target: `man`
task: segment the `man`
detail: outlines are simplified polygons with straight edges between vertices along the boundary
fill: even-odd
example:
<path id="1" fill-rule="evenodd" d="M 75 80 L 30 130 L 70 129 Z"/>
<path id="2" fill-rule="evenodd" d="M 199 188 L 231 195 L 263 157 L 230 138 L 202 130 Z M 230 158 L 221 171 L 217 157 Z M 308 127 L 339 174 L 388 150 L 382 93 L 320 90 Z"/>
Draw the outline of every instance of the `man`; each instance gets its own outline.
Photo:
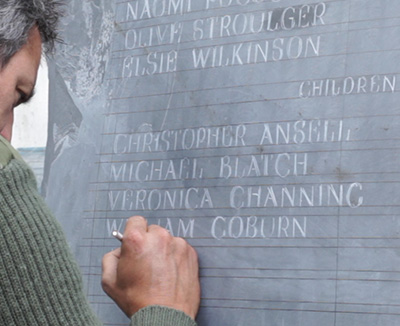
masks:
<path id="1" fill-rule="evenodd" d="M 33 94 L 43 46 L 49 52 L 57 38 L 56 27 L 59 15 L 59 3 L 55 0 L 0 0 L 0 325 L 100 325 L 90 308 L 83 293 L 80 273 L 68 249 L 67 243 L 62 232 L 38 193 L 32 172 L 9 143 L 12 137 L 13 111 L 16 106 L 29 100 Z M 113 251 L 103 258 L 103 270 L 102 287 L 131 320 L 131 325 L 196 325 L 194 319 L 198 310 L 200 298 L 197 257 L 195 251 L 182 239 L 173 237 L 164 229 L 158 226 L 149 226 L 143 217 L 132 217 L 127 223 L 121 248 Z"/>

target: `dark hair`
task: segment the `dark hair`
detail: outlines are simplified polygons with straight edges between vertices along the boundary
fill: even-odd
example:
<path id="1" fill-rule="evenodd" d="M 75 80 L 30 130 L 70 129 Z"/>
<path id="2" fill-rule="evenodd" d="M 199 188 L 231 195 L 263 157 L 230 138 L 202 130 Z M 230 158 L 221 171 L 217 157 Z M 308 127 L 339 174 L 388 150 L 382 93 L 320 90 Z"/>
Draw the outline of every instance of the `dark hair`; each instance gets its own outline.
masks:
<path id="1" fill-rule="evenodd" d="M 41 36 L 45 53 L 50 54 L 54 48 L 55 42 L 59 40 L 57 29 L 58 21 L 61 15 L 61 2 L 58 0 L 0 0 L 0 68 L 4 67 L 15 53 L 19 51 L 24 44 L 26 44 L 30 30 L 37 24 Z"/>

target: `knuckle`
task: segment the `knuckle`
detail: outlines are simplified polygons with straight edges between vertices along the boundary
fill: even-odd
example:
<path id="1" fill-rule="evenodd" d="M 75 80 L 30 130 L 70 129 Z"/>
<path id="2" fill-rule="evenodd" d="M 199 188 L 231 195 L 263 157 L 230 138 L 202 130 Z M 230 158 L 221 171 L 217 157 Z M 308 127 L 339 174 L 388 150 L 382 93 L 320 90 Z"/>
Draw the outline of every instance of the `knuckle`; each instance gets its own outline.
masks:
<path id="1" fill-rule="evenodd" d="M 101 281 L 101 286 L 104 291 L 104 292 L 109 293 L 110 293 L 112 288 L 110 280 L 103 275 Z"/>
<path id="2" fill-rule="evenodd" d="M 101 282 L 101 286 L 104 291 L 107 292 L 108 285 L 108 281 L 103 277 L 102 276 Z"/>
<path id="3" fill-rule="evenodd" d="M 188 244 L 186 240 L 180 237 L 176 237 L 174 238 L 175 246 L 178 248 L 182 250 L 188 250 L 189 245 Z"/>
<path id="4" fill-rule="evenodd" d="M 192 256 L 193 256 L 192 252 L 192 248 L 189 244 L 185 239 L 180 237 L 176 237 L 175 239 L 174 237 L 174 250 L 176 254 L 177 255 L 181 257 L 184 261 L 192 261 Z"/>
<path id="5" fill-rule="evenodd" d="M 191 246 L 188 247 L 190 248 L 189 251 L 190 254 L 197 262 L 198 258 L 198 254 L 196 250 Z"/>
<path id="6" fill-rule="evenodd" d="M 172 237 L 169 231 L 165 229 L 160 227 L 157 231 L 158 236 L 162 242 L 168 243 L 169 242 L 172 240 Z"/>
<path id="7" fill-rule="evenodd" d="M 194 247 L 193 249 L 192 246 L 189 254 L 189 259 L 194 267 L 194 268 L 198 269 L 199 267 L 199 258 L 197 253 L 195 249 L 194 251 Z"/>
<path id="8" fill-rule="evenodd" d="M 147 220 L 142 216 L 136 215 L 131 217 L 130 216 L 129 220 L 134 221 L 147 222 Z"/>
<path id="9" fill-rule="evenodd" d="M 128 230 L 127 231 L 125 235 L 124 233 L 124 242 L 125 240 L 134 241 L 140 241 L 143 237 L 142 233 L 137 229 L 133 228 Z"/>
<path id="10" fill-rule="evenodd" d="M 160 226 L 156 225 L 152 225 L 151 228 L 151 232 L 155 232 L 153 233 L 162 241 L 170 241 L 172 238 L 172 236 L 168 230 Z"/>
<path id="11" fill-rule="evenodd" d="M 105 254 L 102 259 L 102 265 L 103 271 L 104 269 L 107 264 L 107 263 L 112 255 L 112 252 L 109 252 Z"/>
<path id="12" fill-rule="evenodd" d="M 131 216 L 127 221 L 126 225 L 126 229 L 138 227 L 136 226 L 140 225 L 147 225 L 147 220 L 142 216 L 137 215 L 135 216 Z"/>
<path id="13" fill-rule="evenodd" d="M 131 245 L 135 247 L 142 247 L 144 242 L 144 237 L 142 233 L 139 230 L 135 229 L 129 229 L 124 235 L 124 240 L 125 244 L 127 242 Z"/>

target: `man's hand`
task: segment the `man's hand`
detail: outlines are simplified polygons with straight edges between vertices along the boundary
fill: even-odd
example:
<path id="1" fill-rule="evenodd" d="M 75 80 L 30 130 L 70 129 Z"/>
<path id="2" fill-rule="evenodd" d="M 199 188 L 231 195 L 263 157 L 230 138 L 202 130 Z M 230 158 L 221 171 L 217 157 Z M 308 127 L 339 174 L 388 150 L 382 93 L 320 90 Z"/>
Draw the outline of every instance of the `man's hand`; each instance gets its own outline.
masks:
<path id="1" fill-rule="evenodd" d="M 106 254 L 103 259 L 103 265 L 102 286 L 104 290 L 118 305 L 129 318 L 141 308 L 152 305 L 159 305 L 181 310 L 194 319 L 198 311 L 200 300 L 200 288 L 198 272 L 198 261 L 196 252 L 184 239 L 172 237 L 166 229 L 155 225 L 148 226 L 144 217 L 136 216 L 128 220 L 124 234 L 121 248 Z"/>

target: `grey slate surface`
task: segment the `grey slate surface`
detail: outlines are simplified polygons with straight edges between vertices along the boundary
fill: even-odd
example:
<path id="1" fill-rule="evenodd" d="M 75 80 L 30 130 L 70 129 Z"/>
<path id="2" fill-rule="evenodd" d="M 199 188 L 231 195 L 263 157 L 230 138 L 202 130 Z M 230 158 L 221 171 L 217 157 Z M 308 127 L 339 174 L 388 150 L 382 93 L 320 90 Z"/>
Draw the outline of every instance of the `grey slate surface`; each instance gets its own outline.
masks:
<path id="1" fill-rule="evenodd" d="M 47 200 L 65 229 L 70 243 L 82 269 L 89 299 L 106 325 L 122 325 L 128 321 L 100 289 L 101 256 L 118 245 L 111 235 L 113 228 L 122 229 L 128 216 L 141 214 L 189 241 L 199 252 L 201 270 L 202 302 L 198 320 L 200 326 L 234 325 L 321 326 L 380 325 L 391 326 L 400 324 L 399 196 L 400 192 L 399 143 L 400 2 L 391 0 L 330 0 L 320 2 L 300 0 L 246 0 L 84 1 L 70 0 L 63 24 L 64 43 L 50 64 L 51 88 L 50 136 L 47 150 L 44 188 Z"/>
<path id="2" fill-rule="evenodd" d="M 40 190 L 44 172 L 45 152 L 45 148 L 18 148 L 19 153 L 20 153 L 23 158 L 29 165 L 32 169 L 35 174 L 37 181 L 38 187 Z"/>

